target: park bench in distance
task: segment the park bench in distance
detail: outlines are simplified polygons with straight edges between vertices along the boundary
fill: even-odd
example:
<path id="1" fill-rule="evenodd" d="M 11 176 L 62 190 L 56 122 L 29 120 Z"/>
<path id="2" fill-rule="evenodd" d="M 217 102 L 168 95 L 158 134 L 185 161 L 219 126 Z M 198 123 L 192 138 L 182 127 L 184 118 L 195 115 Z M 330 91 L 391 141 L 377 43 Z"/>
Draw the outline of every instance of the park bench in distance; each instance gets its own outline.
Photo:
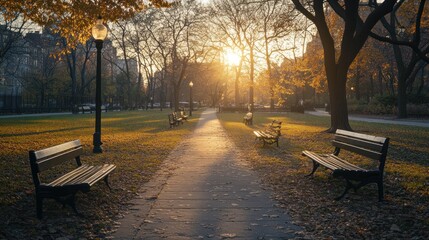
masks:
<path id="1" fill-rule="evenodd" d="M 83 113 L 81 114 L 85 114 L 85 112 L 87 112 L 92 113 L 93 111 L 91 107 L 91 106 L 86 105 L 82 105 L 78 107 L 78 111 L 81 112 Z M 102 105 L 101 107 L 101 111 L 107 112 L 107 110 L 106 106 Z"/>
<path id="2" fill-rule="evenodd" d="M 170 127 L 171 128 L 176 126 L 176 122 L 172 113 L 168 114 L 169 123 Z"/>
<path id="3" fill-rule="evenodd" d="M 168 114 L 170 128 L 180 125 L 180 123 L 183 124 L 183 118 L 177 116 L 179 115 L 175 112 L 172 113 Z"/>
<path id="4" fill-rule="evenodd" d="M 376 183 L 378 186 L 379 201 L 383 201 L 383 175 L 386 157 L 388 148 L 389 138 L 379 137 L 342 130 L 337 130 L 332 145 L 336 148 L 332 154 L 320 154 L 305 150 L 301 154 L 310 158 L 313 162 L 313 168 L 309 176 L 313 175 L 317 168 L 321 165 L 333 171 L 333 177 L 343 177 L 346 181 L 346 187 L 343 193 L 336 200 L 342 199 L 352 187 L 355 191 L 358 189 L 370 183 Z M 338 156 L 342 149 L 367 157 L 367 158 L 379 161 L 378 169 L 368 170 L 350 163 Z"/>
<path id="5" fill-rule="evenodd" d="M 180 116 L 183 120 L 187 121 L 188 117 L 188 116 L 185 111 L 180 111 Z"/>
<path id="6" fill-rule="evenodd" d="M 183 124 L 183 118 L 181 118 L 177 112 L 173 112 L 172 115 L 173 113 L 173 118 L 177 125 L 182 124 Z"/>
<path id="7" fill-rule="evenodd" d="M 253 123 L 253 114 L 252 112 L 248 112 L 243 118 L 243 121 L 245 125 L 252 125 Z"/>
<path id="8" fill-rule="evenodd" d="M 82 114 L 86 114 L 84 113 L 86 112 L 92 113 L 92 110 L 90 106 L 80 106 L 79 109 L 80 112 L 82 112 Z"/>
<path id="9" fill-rule="evenodd" d="M 281 126 L 282 122 L 275 120 L 274 120 L 263 130 L 259 130 L 253 131 L 254 135 L 256 136 L 255 141 L 258 140 L 263 141 L 263 145 L 276 143 L 278 148 L 278 140 L 281 135 Z"/>
<path id="10" fill-rule="evenodd" d="M 29 157 L 33 181 L 35 186 L 36 200 L 37 217 L 42 219 L 43 198 L 52 198 L 60 202 L 64 205 L 66 204 L 70 205 L 77 214 L 79 214 L 75 206 L 75 196 L 78 191 L 84 192 L 88 192 L 91 186 L 100 180 L 103 179 L 109 188 L 108 175 L 117 167 L 112 164 L 106 164 L 98 166 L 92 166 L 81 163 L 80 156 L 83 152 L 80 140 L 75 140 L 44 149 L 36 151 L 33 150 L 29 151 Z M 49 183 L 42 183 L 40 179 L 41 172 L 66 163 L 70 163 L 71 160 L 75 160 L 78 167 L 71 171 L 66 173 Z"/>

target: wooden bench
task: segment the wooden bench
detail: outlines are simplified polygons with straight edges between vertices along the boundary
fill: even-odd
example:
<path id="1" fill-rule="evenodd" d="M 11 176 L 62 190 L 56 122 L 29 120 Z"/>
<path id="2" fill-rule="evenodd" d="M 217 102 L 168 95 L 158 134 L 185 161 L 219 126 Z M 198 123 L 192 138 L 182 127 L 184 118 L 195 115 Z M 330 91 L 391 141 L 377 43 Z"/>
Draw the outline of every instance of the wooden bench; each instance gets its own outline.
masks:
<path id="1" fill-rule="evenodd" d="M 52 198 L 60 202 L 64 205 L 66 204 L 70 205 L 77 214 L 79 214 L 75 206 L 75 196 L 78 191 L 84 192 L 88 192 L 91 186 L 100 180 L 103 179 L 109 188 L 108 175 L 117 167 L 112 164 L 106 164 L 98 166 L 92 166 L 81 163 L 80 156 L 83 152 L 80 140 L 75 140 L 41 150 L 35 151 L 33 150 L 29 151 L 29 157 L 33 181 L 35 186 L 36 200 L 37 217 L 42 219 L 43 199 L 46 198 Z M 43 171 L 62 165 L 72 160 L 76 161 L 77 167 L 48 183 L 41 182 L 40 176 Z"/>
<path id="2" fill-rule="evenodd" d="M 252 125 L 253 123 L 253 114 L 252 112 L 248 112 L 243 118 L 243 123 L 246 125 Z"/>
<path id="3" fill-rule="evenodd" d="M 172 113 L 168 114 L 170 128 L 180 125 L 180 123 L 183 124 L 183 118 L 177 116 L 179 115 L 175 112 Z"/>
<path id="4" fill-rule="evenodd" d="M 180 116 L 183 120 L 187 121 L 188 117 L 188 115 L 186 115 L 185 111 L 180 111 Z"/>
<path id="5" fill-rule="evenodd" d="M 79 109 L 80 112 L 81 110 L 82 114 L 86 114 L 84 113 L 86 112 L 92 113 L 91 107 L 89 106 L 80 106 Z"/>
<path id="6" fill-rule="evenodd" d="M 370 183 L 376 183 L 378 186 L 379 201 L 383 201 L 383 175 L 386 157 L 388 148 L 389 138 L 379 137 L 342 130 L 337 130 L 332 145 L 336 148 L 332 154 L 320 154 L 305 150 L 301 154 L 310 158 L 313 162 L 313 169 L 309 176 L 313 175 L 317 168 L 321 165 L 333 171 L 333 177 L 343 177 L 346 181 L 346 187 L 343 193 L 336 200 L 342 199 L 352 187 L 355 191 L 358 189 Z M 342 149 L 349 151 L 368 158 L 378 161 L 378 169 L 369 170 L 355 165 L 339 157 L 339 154 Z"/>
<path id="7" fill-rule="evenodd" d="M 168 116 L 170 128 L 175 127 L 177 125 L 173 115 L 171 112 L 169 115 L 168 113 Z"/>
<path id="8" fill-rule="evenodd" d="M 183 118 L 179 116 L 180 115 L 176 112 L 171 113 L 173 114 L 173 118 L 176 123 L 176 125 L 183 124 Z"/>
<path id="9" fill-rule="evenodd" d="M 276 143 L 278 148 L 278 140 L 281 135 L 281 126 L 282 122 L 275 120 L 274 120 L 263 130 L 259 130 L 253 131 L 254 135 L 256 136 L 255 140 L 259 140 L 263 142 L 263 145 Z"/>

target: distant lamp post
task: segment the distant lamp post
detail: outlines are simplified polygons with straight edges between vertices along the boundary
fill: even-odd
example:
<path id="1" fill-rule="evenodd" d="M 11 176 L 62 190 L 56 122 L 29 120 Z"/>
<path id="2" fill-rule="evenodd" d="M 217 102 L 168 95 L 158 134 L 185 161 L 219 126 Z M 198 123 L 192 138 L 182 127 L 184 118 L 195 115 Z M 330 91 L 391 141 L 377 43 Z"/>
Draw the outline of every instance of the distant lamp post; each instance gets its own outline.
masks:
<path id="1" fill-rule="evenodd" d="M 192 116 L 193 104 L 193 99 L 192 92 L 193 84 L 192 80 L 189 84 L 190 90 L 190 111 L 189 116 Z"/>
<path id="2" fill-rule="evenodd" d="M 102 153 L 103 151 L 101 145 L 102 145 L 101 138 L 101 50 L 103 46 L 103 42 L 107 35 L 107 29 L 103 22 L 101 16 L 99 16 L 96 23 L 92 29 L 92 35 L 95 40 L 97 52 L 97 57 L 96 80 L 96 113 L 95 128 L 95 132 L 93 135 L 93 143 L 94 147 L 93 149 L 93 153 Z"/>

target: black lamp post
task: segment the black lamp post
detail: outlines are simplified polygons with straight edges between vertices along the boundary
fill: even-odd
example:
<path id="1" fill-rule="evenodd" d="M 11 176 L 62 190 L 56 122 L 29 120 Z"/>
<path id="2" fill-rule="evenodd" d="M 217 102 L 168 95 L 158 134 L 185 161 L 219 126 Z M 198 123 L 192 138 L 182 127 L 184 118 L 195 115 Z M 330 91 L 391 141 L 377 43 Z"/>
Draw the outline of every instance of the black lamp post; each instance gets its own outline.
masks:
<path id="1" fill-rule="evenodd" d="M 189 84 L 190 90 L 190 112 L 189 116 L 192 116 L 193 104 L 193 99 L 192 92 L 193 84 L 192 80 Z"/>
<path id="2" fill-rule="evenodd" d="M 104 25 L 101 16 L 97 20 L 96 24 L 92 27 L 92 34 L 95 40 L 97 52 L 97 57 L 96 80 L 96 100 L 95 98 L 96 106 L 95 132 L 93 135 L 93 143 L 94 147 L 93 149 L 93 153 L 102 153 L 101 130 L 101 50 L 103 46 L 103 42 L 107 35 L 107 29 Z"/>

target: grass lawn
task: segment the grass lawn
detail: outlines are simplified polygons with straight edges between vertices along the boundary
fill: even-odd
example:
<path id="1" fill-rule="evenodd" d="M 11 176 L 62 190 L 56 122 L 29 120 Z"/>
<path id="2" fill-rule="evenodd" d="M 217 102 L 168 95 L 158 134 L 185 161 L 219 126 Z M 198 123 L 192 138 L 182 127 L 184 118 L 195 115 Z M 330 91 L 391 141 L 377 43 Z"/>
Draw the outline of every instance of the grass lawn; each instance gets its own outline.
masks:
<path id="1" fill-rule="evenodd" d="M 200 112 L 193 112 L 194 116 L 182 125 L 176 128 L 170 129 L 167 116 L 169 109 L 162 112 L 158 110 L 102 113 L 102 145 L 104 152 L 100 154 L 92 154 L 92 136 L 94 132 L 95 114 L 87 114 L 35 117 L 28 117 L 0 119 L 0 239 L 31 239 L 48 237 L 53 239 L 60 236 L 79 236 L 89 238 L 103 238 L 110 230 L 114 219 L 124 206 L 127 201 L 134 196 L 137 189 L 152 176 L 166 157 L 183 138 L 191 132 L 196 123 Z M 81 158 L 82 162 L 91 164 L 112 163 L 117 164 L 117 169 L 110 175 L 110 183 L 113 189 L 111 193 L 102 181 L 94 186 L 88 194 L 77 194 L 77 208 L 84 214 L 86 218 L 78 218 L 69 207 L 62 209 L 61 205 L 50 199 L 44 201 L 44 219 L 40 222 L 35 215 L 35 207 L 34 190 L 28 158 L 28 150 L 37 150 L 75 139 L 80 139 L 84 148 L 84 154 Z M 42 180 L 47 181 L 57 173 L 73 166 L 65 166 L 41 176 Z"/>
<path id="2" fill-rule="evenodd" d="M 247 126 L 242 123 L 243 113 L 221 113 L 217 115 L 228 133 L 242 153 L 252 164 L 268 186 L 272 187 L 277 198 L 283 207 L 287 209 L 297 224 L 305 227 L 304 235 L 312 239 L 429 239 L 429 147 L 429 129 L 425 128 L 351 121 L 351 125 L 356 132 L 387 137 L 391 138 L 385 169 L 385 202 L 379 204 L 376 184 L 367 185 L 355 193 L 351 190 L 346 197 L 340 201 L 332 200 L 344 190 L 345 182 L 340 179 L 333 179 L 329 172 L 320 167 L 313 178 L 304 177 L 311 172 L 312 164 L 308 158 L 301 156 L 301 150 L 307 150 L 330 153 L 334 150 L 329 141 L 333 139 L 333 134 L 323 133 L 329 126 L 330 118 L 291 113 L 254 113 L 254 126 Z M 282 121 L 282 135 L 279 141 L 280 147 L 272 146 L 262 147 L 262 144 L 254 141 L 252 130 L 263 128 L 274 119 Z M 353 163 L 368 167 L 375 167 L 379 164 L 358 157 Z"/>

